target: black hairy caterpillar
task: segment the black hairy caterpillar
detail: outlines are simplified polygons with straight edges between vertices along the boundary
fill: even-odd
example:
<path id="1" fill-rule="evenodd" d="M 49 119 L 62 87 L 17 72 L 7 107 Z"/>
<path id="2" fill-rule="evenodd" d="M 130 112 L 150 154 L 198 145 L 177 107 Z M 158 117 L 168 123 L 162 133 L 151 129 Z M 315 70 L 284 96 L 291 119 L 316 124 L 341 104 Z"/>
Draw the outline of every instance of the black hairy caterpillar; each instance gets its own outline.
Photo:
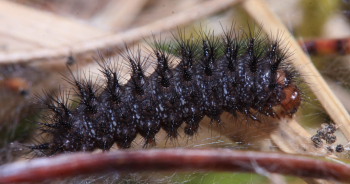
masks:
<path id="1" fill-rule="evenodd" d="M 45 155 L 53 155 L 58 153 L 80 151 L 92 151 L 96 149 L 109 150 L 115 142 L 121 148 L 129 148 L 135 137 L 139 134 L 145 139 L 146 145 L 155 144 L 155 136 L 161 128 L 165 130 L 170 138 L 176 138 L 178 134 L 178 128 L 186 122 L 185 133 L 190 136 L 195 134 L 203 117 L 207 116 L 214 122 L 221 123 L 220 116 L 224 111 L 234 115 L 242 114 L 256 121 L 262 116 L 279 118 L 293 115 L 297 110 L 301 102 L 301 93 L 296 83 L 295 71 L 288 66 L 288 50 L 281 47 L 280 39 L 271 40 L 251 30 L 239 37 L 232 28 L 221 37 L 217 37 L 212 33 L 201 33 L 199 39 L 192 37 L 186 40 L 180 31 L 178 36 L 174 36 L 174 46 L 155 40 L 153 51 L 148 57 L 142 57 L 140 50 L 134 52 L 127 48 L 123 58 L 128 61 L 130 69 L 130 79 L 126 84 L 120 84 L 120 73 L 114 65 L 100 62 L 101 70 L 106 80 L 104 85 L 97 85 L 88 80 L 80 80 L 74 77 L 71 82 L 75 87 L 79 100 L 76 107 L 69 107 L 67 102 L 52 97 L 53 102 L 45 104 L 51 113 L 41 127 L 42 131 L 50 136 L 49 141 L 30 147 L 34 150 L 39 150 Z M 146 77 L 145 70 L 145 64 L 155 61 L 156 65 L 154 73 Z M 175 68 L 170 66 L 175 55 L 179 62 Z"/>

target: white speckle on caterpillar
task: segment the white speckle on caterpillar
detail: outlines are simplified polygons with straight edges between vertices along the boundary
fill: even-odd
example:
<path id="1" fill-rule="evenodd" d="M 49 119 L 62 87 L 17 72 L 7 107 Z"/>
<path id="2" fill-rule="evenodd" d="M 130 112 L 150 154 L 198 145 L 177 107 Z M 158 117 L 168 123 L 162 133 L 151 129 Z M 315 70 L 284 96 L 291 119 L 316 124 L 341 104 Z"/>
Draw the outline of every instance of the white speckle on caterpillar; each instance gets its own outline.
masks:
<path id="1" fill-rule="evenodd" d="M 224 36 L 215 36 L 213 32 L 206 33 L 199 31 L 198 37 L 184 38 L 184 32 L 180 31 L 169 44 L 154 37 L 154 42 L 151 46 L 153 51 L 144 57 L 140 48 L 132 50 L 127 47 L 121 58 L 127 62 L 130 73 L 130 79 L 124 84 L 121 79 L 120 67 L 117 63 L 105 62 L 104 58 L 98 61 L 105 80 L 103 86 L 92 82 L 91 78 L 81 79 L 74 77 L 70 82 L 75 88 L 76 96 L 80 99 L 75 107 L 68 107 L 67 102 L 52 98 L 54 102 L 46 103 L 47 108 L 52 112 L 42 124 L 41 130 L 49 135 L 49 140 L 31 147 L 34 150 L 39 150 L 45 155 L 53 155 L 59 153 L 81 151 L 92 151 L 96 149 L 109 150 L 115 142 L 120 148 L 129 148 L 137 135 L 141 135 L 145 141 L 146 145 L 155 145 L 155 135 L 163 128 L 169 138 L 178 138 L 178 128 L 185 123 L 184 133 L 190 136 L 195 135 L 204 116 L 210 117 L 211 123 L 222 124 L 221 115 L 226 112 L 234 116 L 240 115 L 258 122 L 265 118 L 281 118 L 293 115 L 297 110 L 302 100 L 300 90 L 296 81 L 297 74 L 288 63 L 289 52 L 280 44 L 281 40 L 271 40 L 257 32 L 249 30 L 241 35 L 236 34 L 233 27 L 224 31 Z M 154 72 L 149 75 L 145 73 L 147 66 L 154 62 Z M 180 60 L 176 67 L 171 65 L 175 59 Z"/>

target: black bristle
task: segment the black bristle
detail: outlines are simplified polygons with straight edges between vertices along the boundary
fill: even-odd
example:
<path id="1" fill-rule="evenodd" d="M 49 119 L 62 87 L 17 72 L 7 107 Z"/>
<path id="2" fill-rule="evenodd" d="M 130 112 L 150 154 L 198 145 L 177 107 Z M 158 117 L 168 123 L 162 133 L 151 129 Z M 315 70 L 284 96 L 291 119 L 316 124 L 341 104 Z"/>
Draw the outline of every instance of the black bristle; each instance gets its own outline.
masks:
<path id="1" fill-rule="evenodd" d="M 48 97 L 52 100 L 45 105 L 51 113 L 45 116 L 40 129 L 49 136 L 49 140 L 30 148 L 41 151 L 46 155 L 52 155 L 65 152 L 86 151 L 92 151 L 96 149 L 109 150 L 115 144 L 120 148 L 130 148 L 137 135 L 144 137 L 145 146 L 155 145 L 157 133 L 163 128 L 171 139 L 177 138 L 179 127 L 185 123 L 184 133 L 191 136 L 198 132 L 201 121 L 205 115 L 213 122 L 221 123 L 220 115 L 225 111 L 235 116 L 241 115 L 259 122 L 261 117 L 282 117 L 293 114 L 300 105 L 299 99 L 289 99 L 287 92 L 293 91 L 300 92 L 295 81 L 295 71 L 289 67 L 287 60 L 289 56 L 287 49 L 282 47 L 279 39 L 270 40 L 261 35 L 261 28 L 256 32 L 251 30 L 242 37 L 236 34 L 233 26 L 221 37 L 215 36 L 213 32 L 200 32 L 197 39 L 193 34 L 186 40 L 184 31 L 179 31 L 172 44 L 163 42 L 153 37 L 152 53 L 144 56 L 139 46 L 135 51 L 127 47 L 122 57 L 128 64 L 131 78 L 124 85 L 121 81 L 122 72 L 119 65 L 100 57 L 99 63 L 105 84 L 97 85 L 90 78 L 82 80 L 72 74 L 73 79 L 68 81 L 74 86 L 76 95 L 79 99 L 74 105 L 68 106 L 69 97 L 61 98 Z M 154 72 L 148 76 L 146 64 L 154 64 Z M 283 112 L 276 112 L 275 106 L 281 106 Z M 179 61 L 177 66 L 173 66 L 175 61 Z"/>

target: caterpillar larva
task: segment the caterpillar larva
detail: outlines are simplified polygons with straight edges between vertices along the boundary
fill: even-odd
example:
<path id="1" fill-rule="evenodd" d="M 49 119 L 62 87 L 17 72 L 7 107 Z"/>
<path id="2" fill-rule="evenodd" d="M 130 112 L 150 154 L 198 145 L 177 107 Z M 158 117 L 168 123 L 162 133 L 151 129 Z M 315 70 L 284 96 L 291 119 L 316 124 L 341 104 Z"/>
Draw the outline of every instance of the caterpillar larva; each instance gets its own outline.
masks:
<path id="1" fill-rule="evenodd" d="M 77 95 L 80 99 L 76 107 L 69 107 L 66 102 L 58 99 L 46 104 L 51 113 L 41 127 L 42 131 L 50 135 L 50 139 L 31 148 L 42 151 L 46 156 L 64 152 L 85 151 L 92 151 L 96 149 L 109 150 L 115 142 L 121 148 L 129 148 L 136 135 L 140 134 L 145 140 L 146 144 L 154 144 L 156 135 L 161 128 L 165 130 L 170 138 L 176 138 L 178 134 L 178 129 L 183 123 L 187 124 L 184 131 L 188 135 L 195 134 L 203 117 L 208 116 L 214 122 L 221 123 L 220 116 L 224 111 L 234 115 L 239 114 L 258 122 L 262 117 L 270 117 L 279 118 L 293 115 L 297 110 L 301 102 L 301 92 L 297 85 L 295 72 L 288 63 L 289 52 L 281 44 L 279 39 L 272 40 L 250 30 L 239 37 L 232 28 L 224 32 L 223 37 L 217 37 L 212 33 L 201 33 L 199 38 L 192 37 L 186 40 L 180 31 L 178 36 L 174 36 L 173 44 L 167 44 L 159 40 L 152 44 L 153 52 L 146 57 L 141 56 L 140 52 L 128 49 L 123 58 L 129 63 L 130 73 L 130 80 L 125 84 L 120 84 L 120 72 L 113 65 L 100 62 L 101 70 L 105 78 L 105 84 L 101 85 L 94 84 L 88 80 L 79 80 L 75 78 L 71 81 L 75 87 Z M 145 76 L 144 65 L 150 62 L 156 62 L 155 72 L 149 76 Z M 175 56 L 179 61 L 178 66 L 171 68 L 171 61 Z"/>

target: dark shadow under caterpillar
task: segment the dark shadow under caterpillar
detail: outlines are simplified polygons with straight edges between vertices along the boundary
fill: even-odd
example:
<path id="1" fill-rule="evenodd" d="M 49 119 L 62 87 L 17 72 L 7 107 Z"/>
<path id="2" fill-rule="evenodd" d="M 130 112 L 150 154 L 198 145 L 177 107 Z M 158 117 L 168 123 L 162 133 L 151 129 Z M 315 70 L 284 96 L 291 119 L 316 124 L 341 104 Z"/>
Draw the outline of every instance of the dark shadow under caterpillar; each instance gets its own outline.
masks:
<path id="1" fill-rule="evenodd" d="M 201 33 L 198 38 L 185 39 L 181 30 L 175 38 L 173 44 L 167 44 L 154 38 L 153 51 L 146 57 L 141 57 L 141 50 L 133 51 L 127 48 L 123 58 L 128 61 L 130 69 L 130 79 L 126 84 L 120 84 L 120 72 L 115 65 L 99 61 L 105 80 L 105 85 L 96 85 L 89 79 L 81 80 L 74 78 L 71 82 L 75 87 L 76 95 L 80 98 L 75 107 L 69 106 L 67 101 L 52 97 L 53 101 L 45 104 L 51 113 L 41 125 L 41 130 L 49 135 L 49 141 L 30 147 L 34 150 L 38 150 L 45 155 L 52 155 L 65 152 L 86 151 L 92 151 L 96 149 L 109 150 L 115 142 L 121 148 L 128 148 L 139 133 L 145 140 L 146 144 L 155 144 L 155 136 L 161 128 L 165 130 L 170 138 L 176 138 L 178 134 L 178 129 L 182 124 L 187 123 L 184 130 L 187 135 L 193 135 L 197 132 L 200 122 L 204 116 L 208 116 L 214 122 L 221 123 L 220 116 L 224 111 L 234 115 L 238 113 L 257 121 L 264 116 L 278 118 L 293 115 L 297 110 L 301 102 L 301 92 L 297 86 L 295 72 L 288 63 L 288 52 L 286 48 L 281 48 L 280 39 L 271 40 L 257 33 L 250 31 L 238 37 L 232 27 L 220 38 L 211 33 Z M 154 72 L 148 77 L 145 73 L 145 63 L 156 62 Z M 180 60 L 176 67 L 171 67 L 174 59 Z"/>

